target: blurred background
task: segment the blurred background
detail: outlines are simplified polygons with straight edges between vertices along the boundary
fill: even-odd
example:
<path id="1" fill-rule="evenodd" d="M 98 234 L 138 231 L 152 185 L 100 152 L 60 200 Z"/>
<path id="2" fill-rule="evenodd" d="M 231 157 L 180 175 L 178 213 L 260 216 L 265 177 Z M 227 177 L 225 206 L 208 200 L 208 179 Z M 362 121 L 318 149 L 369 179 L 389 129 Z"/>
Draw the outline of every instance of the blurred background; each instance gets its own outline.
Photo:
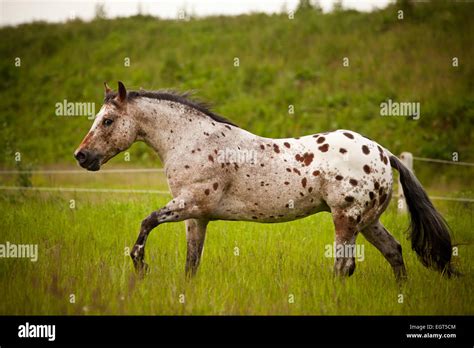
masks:
<path id="1" fill-rule="evenodd" d="M 396 154 L 407 150 L 417 156 L 451 161 L 455 153 L 459 161 L 474 162 L 471 140 L 474 120 L 473 63 L 474 3 L 437 1 L 428 2 L 394 1 L 204 1 L 3 1 L 1 5 L 0 80 L 0 165 L 5 169 L 76 168 L 72 153 L 89 129 L 92 121 L 86 117 L 56 117 L 56 104 L 65 101 L 95 103 L 96 113 L 102 104 L 104 80 L 116 89 L 116 80 L 122 80 L 128 88 L 195 90 L 197 98 L 210 102 L 214 110 L 249 131 L 266 137 L 292 137 L 341 128 L 351 129 L 377 141 Z M 464 191 L 471 189 L 472 168 L 418 161 L 414 166 L 422 181 L 436 189 Z M 130 150 L 130 162 L 120 155 L 111 161 L 109 166 L 158 167 L 160 163 L 156 155 L 143 144 L 135 144 Z M 407 117 L 381 117 L 379 104 L 387 100 L 420 103 L 421 114 L 418 120 Z M 21 153 L 21 162 L 14 160 L 17 153 Z M 347 57 L 349 66 L 342 64 Z M 288 113 L 291 105 L 295 113 Z"/>

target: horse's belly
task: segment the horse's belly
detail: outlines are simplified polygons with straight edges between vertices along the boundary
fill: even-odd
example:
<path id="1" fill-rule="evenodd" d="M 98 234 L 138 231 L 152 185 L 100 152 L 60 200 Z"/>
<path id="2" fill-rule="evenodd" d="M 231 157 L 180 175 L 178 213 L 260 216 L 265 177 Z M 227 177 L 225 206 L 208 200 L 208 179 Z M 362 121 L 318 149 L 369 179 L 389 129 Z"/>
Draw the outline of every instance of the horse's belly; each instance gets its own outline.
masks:
<path id="1" fill-rule="evenodd" d="M 213 219 L 232 220 L 239 220 L 263 222 L 283 222 L 305 217 L 323 211 L 328 211 L 329 208 L 318 193 L 308 194 L 302 196 L 299 194 L 291 194 L 281 191 L 270 192 L 258 187 L 245 193 L 234 192 L 224 197 L 221 201 L 218 208 L 213 214 Z"/>

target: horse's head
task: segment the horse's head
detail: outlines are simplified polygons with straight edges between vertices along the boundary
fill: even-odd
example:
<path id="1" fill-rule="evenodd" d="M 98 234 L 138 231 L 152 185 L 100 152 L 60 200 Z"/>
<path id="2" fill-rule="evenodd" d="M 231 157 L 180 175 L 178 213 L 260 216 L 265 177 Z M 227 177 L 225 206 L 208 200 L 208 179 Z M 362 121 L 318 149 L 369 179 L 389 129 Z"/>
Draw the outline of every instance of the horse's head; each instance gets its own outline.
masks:
<path id="1" fill-rule="evenodd" d="M 105 163 L 114 156 L 130 147 L 136 139 L 137 135 L 137 127 L 134 119 L 130 113 L 131 111 L 127 102 L 127 92 L 125 86 L 120 82 L 118 82 L 118 93 L 113 92 L 105 83 L 105 102 L 95 118 L 93 125 L 75 152 L 74 156 L 80 165 L 90 171 L 96 171 L 100 169 L 101 165 Z"/>

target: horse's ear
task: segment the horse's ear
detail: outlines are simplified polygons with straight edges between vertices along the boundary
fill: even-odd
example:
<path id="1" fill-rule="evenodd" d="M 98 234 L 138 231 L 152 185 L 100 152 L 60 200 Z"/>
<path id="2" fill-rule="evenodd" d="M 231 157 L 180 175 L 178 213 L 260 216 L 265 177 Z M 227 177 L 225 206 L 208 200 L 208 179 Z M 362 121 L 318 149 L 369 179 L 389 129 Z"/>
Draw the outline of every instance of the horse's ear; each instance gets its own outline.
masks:
<path id="1" fill-rule="evenodd" d="M 118 97 L 120 102 L 124 102 L 126 99 L 127 95 L 127 91 L 124 85 L 121 81 L 118 81 L 118 91 L 119 89 Z"/>
<path id="2" fill-rule="evenodd" d="M 112 89 L 108 86 L 107 82 L 104 82 L 105 91 L 105 95 L 110 94 L 108 93 L 112 92 Z"/>

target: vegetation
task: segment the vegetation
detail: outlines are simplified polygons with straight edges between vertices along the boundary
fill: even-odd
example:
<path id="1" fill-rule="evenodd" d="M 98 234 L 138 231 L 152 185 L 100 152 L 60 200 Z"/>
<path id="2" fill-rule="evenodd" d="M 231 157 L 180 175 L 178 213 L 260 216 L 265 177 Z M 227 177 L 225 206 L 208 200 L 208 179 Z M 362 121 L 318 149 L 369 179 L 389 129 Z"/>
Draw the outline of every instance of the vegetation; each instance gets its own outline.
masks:
<path id="1" fill-rule="evenodd" d="M 0 140 L 0 166 L 14 167 L 14 152 L 21 152 L 23 161 L 38 166 L 55 163 L 73 164 L 72 153 L 92 123 L 85 117 L 55 117 L 55 104 L 65 100 L 73 102 L 94 102 L 98 112 L 103 96 L 102 81 L 124 81 L 128 88 L 197 90 L 199 98 L 215 103 L 215 110 L 250 131 L 264 136 L 290 137 L 338 128 L 352 129 L 378 141 L 395 153 L 408 150 L 420 156 L 450 159 L 453 152 L 458 152 L 460 161 L 474 161 L 474 154 L 470 150 L 474 119 L 474 98 L 472 93 L 474 77 L 472 36 L 474 24 L 470 17 L 474 4 L 469 2 L 447 3 L 442 2 L 396 5 L 370 13 L 340 10 L 327 14 L 302 3 L 291 20 L 286 13 L 275 15 L 254 14 L 234 17 L 215 17 L 177 21 L 145 16 L 107 20 L 99 16 L 92 22 L 71 21 L 63 24 L 36 23 L 1 29 L 0 56 L 1 121 Z M 421 103 L 421 118 L 417 121 L 404 117 L 380 117 L 380 103 L 387 100 Z M 131 157 L 134 164 L 152 165 L 155 157 L 142 143 L 132 147 Z M 397 19 L 399 8 L 404 9 L 404 20 Z M 343 67 L 343 57 L 349 58 L 349 67 Z M 14 66 L 16 57 L 21 58 L 21 67 Z M 459 66 L 453 68 L 453 56 L 458 58 Z M 295 113 L 289 115 L 288 106 L 293 104 Z M 234 58 L 239 58 L 239 67 L 234 66 Z M 120 157 L 111 162 L 120 163 L 124 160 Z M 129 57 L 131 66 L 124 64 Z"/>
<path id="2" fill-rule="evenodd" d="M 396 214 L 394 206 L 382 216 L 382 221 L 402 244 L 409 278 L 402 290 L 397 286 L 391 268 L 380 253 L 360 235 L 356 243 L 364 247 L 364 260 L 358 262 L 354 275 L 344 281 L 334 278 L 332 271 L 333 259 L 325 256 L 326 247 L 334 242 L 334 231 L 331 216 L 327 213 L 284 224 L 263 224 L 240 222 L 213 222 L 209 225 L 202 263 L 196 278 L 187 282 L 184 275 L 185 254 L 185 240 L 184 223 L 161 224 L 148 238 L 146 257 L 151 272 L 142 280 L 137 278 L 125 248 L 131 248 L 137 236 L 141 219 L 149 214 L 151 207 L 163 206 L 169 198 L 150 195 L 102 194 L 67 193 L 46 195 L 12 194 L 0 196 L 0 210 L 10 212 L 0 216 L 4 242 L 38 244 L 38 262 L 25 259 L 2 259 L 0 270 L 0 314 L 142 314 L 149 315 L 200 314 L 356 315 L 457 315 L 474 313 L 474 299 L 471 295 L 474 284 L 474 256 L 472 248 L 472 210 L 461 204 L 440 205 L 440 209 L 454 229 L 455 243 L 460 243 L 454 262 L 463 273 L 463 277 L 447 279 L 421 265 L 406 238 L 407 218 Z M 75 199 L 75 209 L 70 209 L 70 199 Z M 399 303 L 401 293 L 404 303 Z"/>

